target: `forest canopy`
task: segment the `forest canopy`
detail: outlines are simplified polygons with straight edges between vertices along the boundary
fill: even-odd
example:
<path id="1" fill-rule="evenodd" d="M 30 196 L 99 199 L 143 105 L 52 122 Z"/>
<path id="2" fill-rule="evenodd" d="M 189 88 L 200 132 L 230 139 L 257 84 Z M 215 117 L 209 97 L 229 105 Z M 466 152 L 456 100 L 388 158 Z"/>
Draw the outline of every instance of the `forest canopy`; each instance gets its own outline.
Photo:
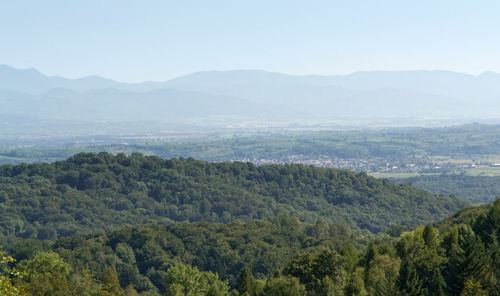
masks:
<path id="1" fill-rule="evenodd" d="M 259 220 L 247 223 L 239 221 L 226 224 L 201 222 L 131 227 L 98 235 L 72 236 L 49 243 L 37 240 L 22 240 L 8 250 L 18 261 L 14 269 L 6 269 L 7 273 L 18 269 L 23 277 L 9 280 L 7 287 L 16 291 L 26 291 L 28 295 L 243 295 L 261 296 L 282 295 L 322 296 L 333 295 L 447 295 L 500 295 L 500 248 L 498 242 L 500 238 L 500 199 L 493 204 L 465 210 L 439 224 L 416 227 L 396 237 L 379 236 L 376 240 L 361 237 L 351 230 L 326 223 L 304 226 L 296 218 L 282 216 L 268 220 Z"/>
<path id="2" fill-rule="evenodd" d="M 357 228 L 374 233 L 387 231 L 391 225 L 408 226 L 435 222 L 464 207 L 468 204 L 455 198 L 439 195 L 433 195 L 407 184 L 396 185 L 385 179 L 376 179 L 365 174 L 344 170 L 298 165 L 277 165 L 259 166 L 249 163 L 236 162 L 212 163 L 191 159 L 166 159 L 134 153 L 129 156 L 122 154 L 114 155 L 106 153 L 80 153 L 64 161 L 50 163 L 11 165 L 0 166 L 0 232 L 4 242 L 10 237 L 45 239 L 51 240 L 71 235 L 113 230 L 124 225 L 139 225 L 149 223 L 192 222 L 201 221 L 226 223 L 238 219 L 245 221 L 274 217 L 280 214 L 297 217 L 302 222 L 312 224 L 319 220 L 335 223 L 348 223 Z"/>

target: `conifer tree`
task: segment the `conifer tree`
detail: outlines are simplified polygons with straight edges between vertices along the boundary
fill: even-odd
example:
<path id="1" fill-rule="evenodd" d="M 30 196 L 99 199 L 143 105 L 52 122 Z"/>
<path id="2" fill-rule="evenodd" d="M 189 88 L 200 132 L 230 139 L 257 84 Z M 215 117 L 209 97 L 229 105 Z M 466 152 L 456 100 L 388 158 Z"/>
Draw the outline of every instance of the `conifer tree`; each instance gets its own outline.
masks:
<path id="1" fill-rule="evenodd" d="M 396 295 L 396 290 L 393 283 L 391 283 L 385 276 L 381 281 L 378 286 L 378 288 L 375 293 L 375 296 L 389 296 Z"/>
<path id="2" fill-rule="evenodd" d="M 364 268 L 364 274 L 363 278 L 366 284 L 367 280 L 368 282 L 368 276 L 370 268 L 370 264 L 372 260 L 376 257 L 377 253 L 377 249 L 374 242 L 372 241 L 371 241 L 366 250 L 364 255 L 362 259 L 362 263 Z"/>
<path id="3" fill-rule="evenodd" d="M 481 241 L 468 225 L 459 225 L 458 245 L 453 246 L 449 258 L 450 260 L 447 268 L 448 286 L 450 292 L 455 295 L 458 295 L 462 290 L 466 281 L 470 280 L 474 282 L 478 281 L 483 284 L 489 284 L 492 276 L 490 265 L 490 259 L 487 254 Z"/>
<path id="4" fill-rule="evenodd" d="M 402 296 L 414 296 L 423 295 L 422 282 L 419 278 L 417 272 L 413 263 L 406 257 L 402 262 L 399 277 L 397 283 L 399 289 Z"/>
<path id="5" fill-rule="evenodd" d="M 350 274 L 348 282 L 345 289 L 345 295 L 348 296 L 367 296 L 368 294 L 365 288 L 364 279 L 363 281 L 364 268 L 362 267 L 358 267 Z"/>
<path id="6" fill-rule="evenodd" d="M 120 285 L 116 271 L 114 267 L 107 267 L 105 270 L 102 281 L 102 285 L 103 285 L 100 296 L 106 296 L 110 295 L 115 296 L 126 296 L 123 290 Z"/>
<path id="7" fill-rule="evenodd" d="M 236 287 L 236 288 L 240 295 L 244 295 L 242 294 L 247 293 L 251 296 L 255 295 L 254 288 L 254 279 L 249 268 L 246 266 L 244 267 L 243 267 L 239 275 L 238 279 L 238 283 Z"/>

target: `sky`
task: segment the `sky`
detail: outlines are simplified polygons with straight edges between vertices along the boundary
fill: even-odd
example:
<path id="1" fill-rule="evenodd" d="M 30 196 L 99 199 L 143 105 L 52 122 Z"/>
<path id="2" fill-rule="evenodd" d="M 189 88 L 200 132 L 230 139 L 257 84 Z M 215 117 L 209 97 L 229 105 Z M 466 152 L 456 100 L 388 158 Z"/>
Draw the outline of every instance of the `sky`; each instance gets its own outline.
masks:
<path id="1" fill-rule="evenodd" d="M 150 80 L 161 81 L 193 72 L 211 70 L 256 69 L 293 74 L 345 74 L 363 70 L 398 70 L 437 69 L 476 74 L 486 71 L 500 72 L 500 1 L 424 0 L 417 1 L 403 0 L 392 1 L 378 0 L 315 1 L 249 0 L 198 0 L 157 1 L 99 0 L 72 1 L 38 0 L 0 0 L 0 63 L 19 68 L 35 68 L 45 74 L 75 78 L 90 75 L 97 75 L 121 81 L 134 82 Z"/>

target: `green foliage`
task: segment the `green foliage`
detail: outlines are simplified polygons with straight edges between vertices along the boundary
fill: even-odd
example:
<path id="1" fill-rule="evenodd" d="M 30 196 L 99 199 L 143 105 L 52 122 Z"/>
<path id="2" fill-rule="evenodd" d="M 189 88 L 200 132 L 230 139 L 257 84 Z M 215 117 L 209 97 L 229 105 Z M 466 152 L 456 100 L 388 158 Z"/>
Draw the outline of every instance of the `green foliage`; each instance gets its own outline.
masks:
<path id="1" fill-rule="evenodd" d="M 381 255 L 377 255 L 370 261 L 369 265 L 368 272 L 366 272 L 366 278 L 365 283 L 370 295 L 394 295 L 397 293 L 396 282 L 399 274 L 400 264 L 400 258 L 394 258 L 386 254 Z"/>
<path id="2" fill-rule="evenodd" d="M 205 270 L 209 270 L 216 273 L 233 286 L 237 285 L 238 281 L 237 277 L 245 263 L 254 277 L 261 278 L 284 266 L 301 251 L 312 250 L 324 244 L 342 246 L 346 238 L 343 227 L 332 225 L 321 225 L 321 229 L 333 235 L 316 237 L 308 234 L 318 233 L 314 229 L 317 225 L 310 225 L 298 228 L 297 219 L 284 216 L 280 216 L 272 219 L 261 220 L 245 223 L 238 221 L 226 224 L 206 223 L 178 223 L 167 225 L 152 225 L 136 227 L 126 227 L 120 230 L 104 234 L 87 236 L 76 236 L 60 239 L 51 248 L 56 251 L 77 270 L 90 269 L 99 278 L 103 276 L 103 266 L 115 266 L 122 288 L 130 284 L 140 292 L 158 289 L 163 294 L 166 290 L 164 279 L 166 269 L 179 261 Z M 351 233 L 349 240 L 357 245 L 363 243 L 359 234 Z M 15 250 L 11 250 L 15 256 Z"/>
<path id="3" fill-rule="evenodd" d="M 358 267 L 350 274 L 348 282 L 345 289 L 345 295 L 348 296 L 366 296 L 369 294 L 368 293 L 365 288 L 365 285 L 363 277 L 364 277 L 364 268 L 360 267 Z"/>
<path id="4" fill-rule="evenodd" d="M 377 255 L 377 249 L 373 241 L 371 241 L 371 242 L 366 249 L 365 253 L 362 258 L 360 263 L 363 265 L 364 269 L 364 279 L 365 283 L 368 279 L 368 275 L 370 270 L 372 260 L 374 260 Z"/>
<path id="5" fill-rule="evenodd" d="M 425 247 L 426 247 L 430 249 L 434 249 L 438 248 L 438 244 L 439 244 L 436 231 L 433 226 L 429 224 L 424 229 L 422 235 L 423 241 L 424 239 Z"/>
<path id="6" fill-rule="evenodd" d="M 467 280 L 464 286 L 464 288 L 460 294 L 460 296 L 488 296 L 488 293 L 484 290 L 482 289 L 481 284 L 477 282 L 473 282 L 472 280 Z"/>
<path id="7" fill-rule="evenodd" d="M 53 252 L 39 252 L 31 259 L 27 259 L 20 262 L 18 268 L 24 271 L 28 274 L 27 279 L 29 280 L 34 278 L 40 275 L 48 275 L 56 273 L 59 273 L 64 276 L 68 276 L 71 270 L 71 266 L 62 259 L 57 253 Z"/>
<path id="8" fill-rule="evenodd" d="M 449 255 L 450 253 L 450 260 L 447 269 L 447 273 L 449 281 L 448 287 L 452 293 L 459 294 L 467 280 L 473 280 L 487 285 L 489 287 L 493 278 L 490 266 L 490 260 L 482 242 L 478 236 L 473 231 L 470 226 L 461 224 L 458 228 L 458 234 L 457 241 L 450 246 Z"/>
<path id="9" fill-rule="evenodd" d="M 402 261 L 399 276 L 397 282 L 398 290 L 400 291 L 400 295 L 405 296 L 412 296 L 423 295 L 423 281 L 419 277 L 415 266 L 413 262 L 408 258 L 406 258 Z"/>
<path id="10" fill-rule="evenodd" d="M 218 275 L 211 272 L 207 272 L 199 271 L 198 268 L 179 263 L 168 269 L 166 276 L 166 284 L 168 292 L 168 295 L 174 296 L 178 295 L 189 296 L 220 296 L 229 295 L 229 287 L 226 282 L 219 280 Z"/>
<path id="11" fill-rule="evenodd" d="M 306 296 L 306 288 L 301 284 L 297 278 L 290 276 L 277 275 L 279 276 L 273 276 L 268 278 L 265 285 L 262 296 Z"/>
<path id="12" fill-rule="evenodd" d="M 36 296 L 52 295 L 57 296 L 70 295 L 70 286 L 67 280 L 67 276 L 70 274 L 71 266 L 67 263 L 55 252 L 38 252 L 33 258 L 24 260 L 19 263 L 18 268 L 27 274 L 26 279 L 27 282 L 26 289 L 29 295 Z"/>
<path id="13" fill-rule="evenodd" d="M 115 296 L 126 296 L 123 290 L 120 285 L 118 277 L 116 271 L 113 267 L 107 267 L 105 270 L 102 281 L 102 288 L 99 295 L 102 296 L 106 296 L 110 295 Z"/>
<path id="14" fill-rule="evenodd" d="M 244 295 L 248 296 L 291 295 L 323 296 L 327 295 L 366 296 L 405 295 L 444 295 L 498 295 L 499 268 L 497 263 L 499 254 L 496 223 L 499 201 L 491 205 L 465 210 L 436 226 L 428 225 L 403 233 L 396 239 L 381 235 L 364 244 L 363 250 L 357 242 L 358 251 L 343 237 L 343 231 L 331 231 L 337 227 L 326 224 L 302 225 L 296 218 L 281 216 L 272 219 L 249 222 L 238 221 L 226 224 L 202 223 L 177 223 L 169 225 L 154 225 L 135 227 L 126 227 L 121 230 L 96 235 L 76 236 L 60 239 L 50 247 L 52 251 L 30 252 L 41 248 L 28 241 L 28 248 L 18 243 L 20 254 L 32 254 L 15 266 L 30 274 L 22 279 L 10 280 L 10 286 L 19 289 L 24 286 L 29 295 L 83 295 L 87 296 L 134 295 Z M 338 233 L 338 237 L 329 239 L 327 233 Z M 3 270 L 13 270 L 4 263 Z"/>
<path id="15" fill-rule="evenodd" d="M 10 256 L 7 256 L 4 252 L 0 251 L 0 295 L 5 296 L 25 296 L 26 294 L 23 288 L 18 286 L 14 285 L 12 279 L 18 279 L 22 278 L 22 274 L 16 270 L 9 267 L 9 264 L 15 262 L 15 259 Z"/>
<path id="16" fill-rule="evenodd" d="M 348 220 L 381 203 L 396 203 L 395 208 L 386 207 L 395 216 L 402 216 L 396 206 L 416 206 L 407 210 L 420 215 L 417 208 L 435 211 L 443 197 L 429 196 L 407 185 L 395 185 L 352 172 L 299 166 L 279 166 L 257 167 L 250 164 L 228 163 L 213 164 L 192 160 L 167 160 L 139 155 L 112 155 L 104 154 L 80 154 L 66 161 L 52 164 L 9 166 L 0 167 L 0 191 L 6 196 L 0 204 L 0 224 L 10 244 L 8 250 L 21 261 L 14 267 L 13 258 L 2 254 L 0 282 L 5 295 L 23 295 L 23 287 L 29 295 L 80 295 L 85 296 L 164 295 L 239 295 L 254 296 L 277 295 L 367 295 L 499 295 L 500 261 L 500 200 L 492 204 L 463 210 L 439 224 L 418 227 L 395 238 L 382 234 L 374 236 L 343 224 L 332 224 L 337 218 L 328 219 L 326 214 L 356 209 L 343 217 Z M 128 218 L 136 225 L 156 220 L 157 224 L 125 226 L 120 229 L 91 234 L 70 235 L 61 227 L 72 228 L 76 234 L 96 230 L 98 225 L 108 224 L 113 229 Z M 189 217 L 185 223 L 167 223 L 174 205 L 180 217 Z M 322 200 L 313 212 L 311 203 Z M 226 223 L 195 222 L 200 219 Z M 296 213 L 304 222 L 287 214 Z M 262 220 L 253 218 L 268 215 L 273 216 Z M 380 220 L 392 217 L 381 213 Z M 45 240 L 23 239 L 37 237 Z"/>
<path id="17" fill-rule="evenodd" d="M 404 268 L 400 274 L 400 287 L 409 286 L 408 294 L 413 287 L 419 286 L 419 292 L 423 295 L 442 295 L 446 285 L 442 276 L 442 271 L 447 260 L 444 256 L 444 251 L 440 247 L 436 231 L 430 224 L 424 228 L 420 227 L 411 232 L 404 233 L 398 243 L 397 247 L 399 255 L 404 259 L 402 269 Z"/>
<path id="18" fill-rule="evenodd" d="M 346 271 L 346 264 L 345 259 L 334 250 L 323 248 L 313 253 L 308 252 L 300 254 L 287 265 L 283 271 L 284 274 L 293 276 L 299 279 L 302 284 L 304 284 L 311 295 L 320 295 L 322 290 L 338 290 L 342 291 L 346 283 L 347 276 Z"/>
<path id="19" fill-rule="evenodd" d="M 57 271 L 51 274 L 44 273 L 31 278 L 29 282 L 26 285 L 26 290 L 29 296 L 66 296 L 71 294 L 71 288 L 65 276 L 61 272 Z"/>
<path id="20" fill-rule="evenodd" d="M 356 249 L 351 242 L 347 244 L 340 248 L 340 253 L 345 259 L 346 265 L 346 269 L 348 272 L 352 272 L 358 263 L 359 259 L 358 258 L 358 253 Z"/>
<path id="21" fill-rule="evenodd" d="M 77 273 L 73 273 L 70 278 L 69 282 L 71 289 L 71 296 L 94 296 L 99 295 L 101 290 L 102 286 L 99 282 L 97 282 L 91 273 L 87 268 Z M 127 296 L 130 294 L 126 294 Z"/>
<path id="22" fill-rule="evenodd" d="M 255 286 L 255 280 L 250 270 L 246 265 L 241 271 L 238 277 L 236 289 L 238 291 L 239 295 L 244 295 L 245 293 L 249 296 L 253 296 L 256 295 Z"/>
<path id="23" fill-rule="evenodd" d="M 488 203 L 494 201 L 495 198 L 500 195 L 500 176 L 472 176 L 464 174 L 446 173 L 446 174 L 418 176 L 407 178 L 392 178 L 391 181 L 398 183 L 410 183 L 416 187 L 435 194 L 441 194 L 457 196 L 464 200 L 474 203 Z"/>
<path id="24" fill-rule="evenodd" d="M 8 238 L 12 237 L 51 240 L 67 236 L 115 229 L 124 225 L 136 225 L 148 223 L 157 223 L 209 221 L 226 223 L 239 219 L 247 221 L 272 217 L 281 214 L 298 217 L 300 221 L 310 224 L 322 219 L 331 223 L 348 223 L 354 227 L 373 232 L 385 231 L 391 225 L 414 225 L 436 221 L 467 205 L 454 198 L 430 195 L 407 184 L 395 185 L 385 180 L 375 179 L 365 174 L 342 170 L 293 165 L 256 166 L 249 163 L 211 163 L 187 159 L 164 159 L 134 153 L 130 156 L 101 153 L 80 153 L 64 161 L 49 164 L 11 165 L 0 166 L 0 229 L 0 233 Z"/>

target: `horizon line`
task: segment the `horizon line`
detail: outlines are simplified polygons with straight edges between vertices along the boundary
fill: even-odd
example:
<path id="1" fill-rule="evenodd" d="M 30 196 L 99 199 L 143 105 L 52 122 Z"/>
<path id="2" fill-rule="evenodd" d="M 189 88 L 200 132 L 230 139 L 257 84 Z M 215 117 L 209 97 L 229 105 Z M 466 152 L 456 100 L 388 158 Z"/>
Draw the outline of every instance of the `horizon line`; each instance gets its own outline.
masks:
<path id="1" fill-rule="evenodd" d="M 447 72 L 456 74 L 460 74 L 468 76 L 477 77 L 487 74 L 500 74 L 499 72 L 487 70 L 477 73 L 470 73 L 450 70 L 442 69 L 418 69 L 396 70 L 357 70 L 357 71 L 340 74 L 304 74 L 290 73 L 254 68 L 240 68 L 224 70 L 203 70 L 185 73 L 165 80 L 154 80 L 128 81 L 118 80 L 97 74 L 93 74 L 77 77 L 67 77 L 59 75 L 52 75 L 46 74 L 34 67 L 20 68 L 15 67 L 8 64 L 0 63 L 0 67 L 5 67 L 19 71 L 34 71 L 41 75 L 50 78 L 59 78 L 71 80 L 79 80 L 93 78 L 108 80 L 119 83 L 132 84 L 155 83 L 164 83 L 179 78 L 199 73 L 220 72 L 239 72 L 248 71 L 263 72 L 271 74 L 277 74 L 298 77 L 309 77 L 313 76 L 320 77 L 348 76 L 360 73 L 375 72 Z"/>

